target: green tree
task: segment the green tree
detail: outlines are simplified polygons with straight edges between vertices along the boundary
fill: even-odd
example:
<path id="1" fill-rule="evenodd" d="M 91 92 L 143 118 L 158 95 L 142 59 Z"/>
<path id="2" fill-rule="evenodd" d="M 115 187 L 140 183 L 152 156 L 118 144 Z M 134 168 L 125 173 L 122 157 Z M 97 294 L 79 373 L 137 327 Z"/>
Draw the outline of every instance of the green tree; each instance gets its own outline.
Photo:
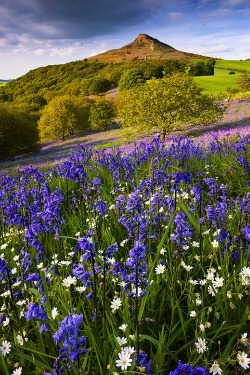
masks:
<path id="1" fill-rule="evenodd" d="M 157 80 L 155 79 L 147 81 L 144 85 L 133 88 L 122 93 L 118 105 L 118 114 L 124 127 L 136 127 L 141 131 L 159 129 L 162 135 L 163 140 L 165 137 L 166 133 L 174 129 L 181 129 L 191 125 L 201 124 L 205 125 L 216 121 L 223 112 L 222 108 L 214 102 L 212 98 L 202 93 L 202 89 L 197 86 L 193 78 L 182 73 L 177 73 L 171 77 Z"/>
<path id="2" fill-rule="evenodd" d="M 3 159 L 17 155 L 29 152 L 37 151 L 39 148 L 39 138 L 37 126 L 35 118 L 31 116 L 26 113 L 22 112 L 17 108 L 8 106 L 1 104 L 0 107 L 0 159 Z"/>
<path id="3" fill-rule="evenodd" d="M 63 140 L 73 132 L 78 120 L 72 97 L 66 95 L 64 96 L 57 96 L 52 99 L 44 109 L 41 116 L 40 120 L 38 121 L 38 125 L 41 139 L 43 140 L 59 139 Z"/>
<path id="4" fill-rule="evenodd" d="M 129 69 L 122 75 L 118 86 L 120 91 L 121 90 L 127 90 L 133 87 L 141 84 L 145 82 L 145 77 L 144 79 L 143 74 L 140 70 L 136 69 Z"/>
<path id="5" fill-rule="evenodd" d="M 112 124 L 116 115 L 116 112 L 114 103 L 110 101 L 104 100 L 100 100 L 102 101 L 98 101 L 93 105 L 91 106 L 90 113 L 90 119 L 91 127 L 94 128 L 102 130 L 107 130 L 107 127 Z"/>
<path id="6" fill-rule="evenodd" d="M 89 93 L 92 94 L 96 94 L 103 93 L 109 90 L 112 86 L 112 84 L 108 79 L 104 78 L 94 78 L 92 81 L 92 82 L 89 87 Z"/>
<path id="7" fill-rule="evenodd" d="M 172 75 L 178 72 L 181 73 L 185 73 L 186 68 L 186 64 L 184 62 L 177 59 L 169 59 L 164 62 L 163 71 L 163 75 L 167 77 Z"/>
<path id="8" fill-rule="evenodd" d="M 250 73 L 248 72 L 244 72 L 246 73 L 241 74 L 237 81 L 239 87 L 241 91 L 245 92 L 246 91 L 250 91 Z"/>

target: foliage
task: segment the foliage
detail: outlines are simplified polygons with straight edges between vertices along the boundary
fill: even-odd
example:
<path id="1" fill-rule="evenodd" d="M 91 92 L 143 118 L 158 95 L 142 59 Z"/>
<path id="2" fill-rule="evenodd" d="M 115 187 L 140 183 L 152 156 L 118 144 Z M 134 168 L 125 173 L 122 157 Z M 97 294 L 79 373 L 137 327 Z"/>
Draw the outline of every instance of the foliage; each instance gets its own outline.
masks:
<path id="1" fill-rule="evenodd" d="M 35 118 L 26 114 L 22 112 L 17 108 L 8 106 L 1 104 L 0 107 L 0 159 L 3 159 L 17 155 L 33 151 L 37 151 L 39 147 L 38 144 L 39 139 L 38 135 L 38 131 L 36 123 Z"/>
<path id="2" fill-rule="evenodd" d="M 103 93 L 109 90 L 112 86 L 111 82 L 108 79 L 104 78 L 97 78 L 93 79 L 88 89 L 90 95 L 91 94 L 96 94 Z"/>
<path id="3" fill-rule="evenodd" d="M 104 100 L 100 100 L 91 106 L 89 119 L 90 121 L 91 127 L 95 129 L 106 130 L 108 126 L 112 124 L 114 120 L 116 113 L 115 105 L 110 101 Z"/>
<path id="4" fill-rule="evenodd" d="M 155 127 L 165 133 L 184 126 L 197 124 L 199 123 L 204 125 L 215 121 L 223 112 L 221 108 L 208 96 L 202 93 L 202 91 L 195 83 L 193 79 L 185 74 L 178 73 L 168 78 L 160 80 L 149 80 L 143 85 L 124 92 L 118 104 L 118 114 L 122 121 L 123 127 L 137 127 L 141 130 L 154 130 Z"/>
<path id="5" fill-rule="evenodd" d="M 73 134 L 75 129 L 82 130 L 89 128 L 89 117 L 91 101 L 75 97 L 73 96 L 65 95 L 63 96 L 58 96 L 54 97 L 44 109 L 42 113 L 41 117 L 38 123 L 40 134 L 42 140 L 59 139 L 64 140 L 68 135 Z"/>
<path id="6" fill-rule="evenodd" d="M 191 65 L 188 71 L 188 74 L 191 76 L 209 76 L 214 75 L 214 68 L 217 60 L 211 59 L 206 62 L 200 61 L 199 61 Z"/>
<path id="7" fill-rule="evenodd" d="M 239 87 L 243 92 L 248 91 L 250 91 L 250 73 L 248 72 L 241 74 L 237 81 Z"/>
<path id="8" fill-rule="evenodd" d="M 16 366 L 24 374 L 34 375 L 49 374 L 91 374 L 110 375 L 115 373 L 187 375 L 246 374 L 249 368 L 249 296 L 250 274 L 249 260 L 250 240 L 249 216 L 250 212 L 249 177 L 250 137 L 237 137 L 220 140 L 216 137 L 204 147 L 190 138 L 177 138 L 167 145 L 156 139 L 140 142 L 118 149 L 98 151 L 88 147 L 82 147 L 63 163 L 46 174 L 31 167 L 18 172 L 13 178 L 0 173 L 0 282 L 0 301 L 1 305 L 0 344 L 1 372 L 6 375 L 14 374 Z"/>
<path id="9" fill-rule="evenodd" d="M 185 62 L 182 61 L 177 59 L 169 59 L 164 62 L 163 68 L 163 72 L 164 76 L 168 76 L 167 77 L 179 72 L 180 73 L 185 73 L 186 69 L 186 65 Z"/>
<path id="10" fill-rule="evenodd" d="M 127 90 L 133 87 L 141 84 L 145 82 L 145 79 L 141 71 L 137 69 L 129 69 L 122 75 L 120 80 L 119 83 L 119 90 Z"/>

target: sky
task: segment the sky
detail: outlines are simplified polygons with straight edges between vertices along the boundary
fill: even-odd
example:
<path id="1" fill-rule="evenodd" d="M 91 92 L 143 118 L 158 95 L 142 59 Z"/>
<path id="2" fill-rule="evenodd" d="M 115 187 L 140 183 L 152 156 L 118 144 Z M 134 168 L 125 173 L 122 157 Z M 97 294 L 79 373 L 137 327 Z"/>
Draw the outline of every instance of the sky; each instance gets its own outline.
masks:
<path id="1" fill-rule="evenodd" d="M 64 63 L 83 59 L 111 49 L 119 48 L 131 42 L 141 33 L 147 34 L 179 50 L 214 57 L 237 60 L 250 58 L 250 0 L 0 0 L 0 79 L 14 79 L 37 67 Z"/>

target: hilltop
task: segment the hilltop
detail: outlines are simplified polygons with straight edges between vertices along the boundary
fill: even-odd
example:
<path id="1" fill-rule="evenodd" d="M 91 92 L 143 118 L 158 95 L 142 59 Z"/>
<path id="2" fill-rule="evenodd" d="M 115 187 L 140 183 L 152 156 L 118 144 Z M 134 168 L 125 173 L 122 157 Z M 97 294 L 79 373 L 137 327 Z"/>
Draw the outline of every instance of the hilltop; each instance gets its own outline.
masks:
<path id="1" fill-rule="evenodd" d="M 140 59 L 169 59 L 173 58 L 177 59 L 196 58 L 209 58 L 203 56 L 180 51 L 169 45 L 162 42 L 157 39 L 150 36 L 146 34 L 139 34 L 134 41 L 122 47 L 117 49 L 113 49 L 91 57 L 87 60 L 93 60 L 103 62 L 120 62 L 126 60 L 128 61 Z"/>
<path id="2" fill-rule="evenodd" d="M 126 70 L 133 68 L 139 69 L 142 73 L 147 75 L 147 79 L 161 75 L 167 62 L 171 60 L 180 60 L 187 66 L 191 64 L 196 59 L 204 59 L 208 60 L 212 58 L 180 51 L 171 46 L 160 41 L 146 34 L 139 34 L 134 41 L 118 49 L 108 51 L 101 54 L 80 60 L 63 64 L 46 66 L 35 69 L 18 78 L 7 83 L 0 88 L 0 102 L 9 102 L 17 104 L 22 107 L 29 105 L 31 112 L 36 112 L 44 105 L 55 95 L 75 95 L 85 96 L 107 92 L 109 90 L 117 86 L 122 75 Z"/>

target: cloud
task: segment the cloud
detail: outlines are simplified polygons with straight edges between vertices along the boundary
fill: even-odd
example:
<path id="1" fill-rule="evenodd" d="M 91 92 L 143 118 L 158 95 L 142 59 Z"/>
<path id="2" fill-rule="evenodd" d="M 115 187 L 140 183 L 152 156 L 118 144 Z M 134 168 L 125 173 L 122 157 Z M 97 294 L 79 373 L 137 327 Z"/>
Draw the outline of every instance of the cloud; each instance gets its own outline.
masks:
<path id="1" fill-rule="evenodd" d="M 224 1 L 225 5 L 230 6 L 236 7 L 241 6 L 250 6 L 250 1 L 248 0 L 226 0 Z"/>
<path id="2" fill-rule="evenodd" d="M 171 19 L 175 21 L 177 21 L 181 20 L 184 16 L 184 14 L 179 12 L 169 12 L 168 14 Z"/>
<path id="3" fill-rule="evenodd" d="M 0 14 L 1 22 L 6 31 L 11 28 L 12 32 L 15 30 L 17 34 L 28 33 L 40 38 L 45 39 L 49 37 L 60 38 L 88 38 L 100 35 L 107 35 L 123 28 L 138 24 L 151 18 L 154 13 L 161 9 L 165 0 L 127 0 L 122 2 L 115 0 L 89 0 L 85 1 L 79 0 L 41 0 L 11 0 L 2 0 L 0 7 Z"/>

